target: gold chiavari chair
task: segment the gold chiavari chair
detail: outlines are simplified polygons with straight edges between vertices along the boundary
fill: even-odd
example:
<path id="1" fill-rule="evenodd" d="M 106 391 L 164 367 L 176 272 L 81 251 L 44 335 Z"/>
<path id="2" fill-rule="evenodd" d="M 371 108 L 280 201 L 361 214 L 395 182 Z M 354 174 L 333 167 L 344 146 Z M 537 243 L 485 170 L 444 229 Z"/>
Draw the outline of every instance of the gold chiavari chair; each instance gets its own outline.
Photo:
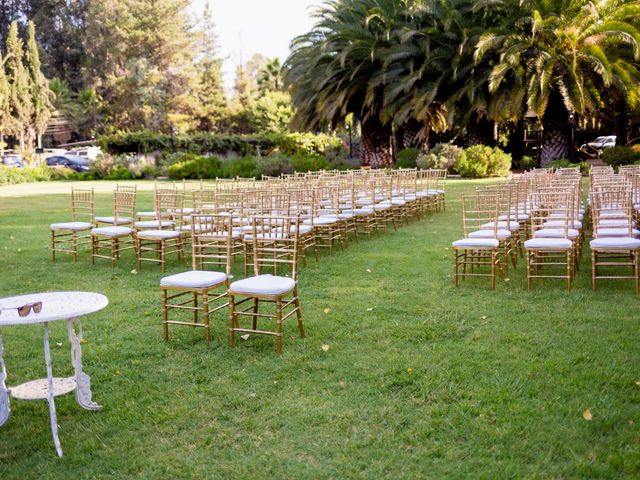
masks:
<path id="1" fill-rule="evenodd" d="M 253 230 L 251 236 L 253 255 L 254 276 L 231 283 L 229 288 L 230 326 L 230 347 L 235 347 L 235 336 L 236 332 L 271 335 L 276 337 L 277 353 L 282 353 L 282 322 L 291 316 L 296 314 L 301 337 L 305 337 L 297 286 L 297 262 L 300 222 L 299 218 L 271 216 L 257 216 L 252 218 Z M 258 329 L 258 318 L 276 320 L 276 331 Z M 259 303 L 275 303 L 275 313 L 260 312 Z M 252 317 L 251 327 L 243 327 L 240 322 L 241 317 Z M 278 276 L 278 272 L 290 267 L 290 276 Z M 260 274 L 265 269 L 273 269 L 273 274 Z M 248 308 L 240 310 L 239 307 L 250 301 Z"/>
<path id="2" fill-rule="evenodd" d="M 126 250 L 135 248 L 134 236 L 135 232 L 131 225 L 134 217 L 136 197 L 136 191 L 128 189 L 126 190 L 119 189 L 114 192 L 114 212 L 113 221 L 107 226 L 99 227 L 91 229 L 92 255 L 92 263 L 95 265 L 97 258 L 103 258 L 111 260 L 111 267 L 115 267 L 116 262 L 120 257 L 121 252 Z"/>
<path id="3" fill-rule="evenodd" d="M 591 204 L 593 219 L 593 238 L 590 243 L 592 267 L 592 288 L 595 292 L 598 279 L 633 279 L 635 292 L 639 294 L 640 244 L 640 231 L 634 228 L 632 198 L 632 193 L 630 189 L 625 188 L 591 193 Z M 630 267 L 632 275 L 624 275 L 618 272 L 621 267 Z M 611 224 L 612 216 L 607 214 L 613 214 L 616 221 L 615 225 Z M 609 274 L 604 274 L 603 269 L 616 271 Z"/>
<path id="4" fill-rule="evenodd" d="M 533 237 L 524 243 L 527 269 L 527 285 L 530 290 L 533 278 L 558 278 L 565 279 L 567 284 L 567 291 L 571 289 L 575 268 L 574 241 L 578 234 L 572 239 L 570 233 L 571 209 L 567 207 L 571 204 L 571 193 L 564 192 L 534 192 L 530 194 L 532 230 Z M 559 220 L 558 212 L 564 212 L 562 228 L 554 227 L 554 234 L 543 233 L 552 229 L 545 228 L 545 224 L 553 213 L 555 221 Z M 542 269 L 549 269 L 549 267 L 556 268 L 563 267 L 564 273 L 554 271 L 543 274 Z"/>
<path id="5" fill-rule="evenodd" d="M 55 261 L 57 253 L 66 253 L 71 254 L 74 262 L 77 262 L 78 246 L 90 243 L 90 231 L 94 225 L 94 193 L 93 189 L 80 189 L 72 188 L 71 193 L 71 222 L 64 222 L 51 224 L 49 228 L 51 233 L 51 240 L 52 260 Z"/>
<path id="6" fill-rule="evenodd" d="M 233 228 L 232 216 L 216 214 L 193 214 L 190 219 L 191 225 L 192 270 L 165 277 L 161 280 L 163 332 L 165 341 L 169 341 L 169 325 L 179 325 L 204 328 L 207 343 L 211 342 L 211 315 L 229 306 L 227 292 L 231 275 L 231 267 L 234 240 L 241 233 Z M 179 311 L 191 312 L 192 317 L 189 321 L 170 319 L 170 312 L 175 310 L 177 315 Z M 220 271 L 212 271 L 205 269 L 210 266 L 217 267 Z"/>
<path id="7" fill-rule="evenodd" d="M 135 229 L 149 227 L 149 230 L 136 230 L 135 242 L 139 269 L 144 261 L 160 263 L 163 273 L 166 269 L 166 257 L 170 254 L 177 254 L 179 259 L 184 259 L 184 244 L 181 232 L 172 228 L 181 226 L 177 223 L 182 222 L 182 216 L 176 217 L 176 212 L 182 209 L 183 193 L 179 191 L 156 190 L 155 194 L 156 198 L 155 202 L 157 216 L 155 221 L 145 222 L 136 222 Z"/>
<path id="8" fill-rule="evenodd" d="M 332 187 L 317 187 L 314 191 L 314 197 L 311 218 L 304 220 L 303 225 L 312 227 L 315 233 L 317 247 L 323 247 L 327 248 L 329 255 L 333 255 L 333 244 L 337 241 L 341 249 L 344 250 L 344 241 L 340 224 L 340 219 L 336 216 L 326 214 L 322 216 L 322 204 L 331 205 L 331 196 L 336 193 Z"/>
<path id="9" fill-rule="evenodd" d="M 496 270 L 502 272 L 500 256 L 500 245 L 498 223 L 498 219 L 500 203 L 497 195 L 485 195 L 481 202 L 479 194 L 461 196 L 464 238 L 452 243 L 454 263 L 454 283 L 457 288 L 460 278 L 471 277 L 490 277 L 491 289 L 495 289 Z M 481 231 L 482 225 L 492 224 L 492 229 L 484 230 L 482 237 L 470 237 L 472 232 Z M 484 271 L 485 267 L 489 267 L 489 272 Z"/>
<path id="10" fill-rule="evenodd" d="M 154 211 L 140 211 L 136 213 L 137 221 L 154 221 L 157 216 L 157 207 L 155 204 L 156 192 L 161 191 L 177 191 L 177 184 L 170 182 L 156 182 L 154 186 Z"/>
<path id="11" fill-rule="evenodd" d="M 116 188 L 114 192 L 114 216 L 95 216 L 95 222 L 96 226 L 107 225 L 119 226 L 126 225 L 131 225 L 134 221 L 133 213 L 128 213 L 131 211 L 135 212 L 135 204 L 137 196 L 137 185 L 116 185 Z M 116 196 L 115 193 L 122 193 L 126 195 Z M 124 214 L 126 211 L 127 215 Z"/>

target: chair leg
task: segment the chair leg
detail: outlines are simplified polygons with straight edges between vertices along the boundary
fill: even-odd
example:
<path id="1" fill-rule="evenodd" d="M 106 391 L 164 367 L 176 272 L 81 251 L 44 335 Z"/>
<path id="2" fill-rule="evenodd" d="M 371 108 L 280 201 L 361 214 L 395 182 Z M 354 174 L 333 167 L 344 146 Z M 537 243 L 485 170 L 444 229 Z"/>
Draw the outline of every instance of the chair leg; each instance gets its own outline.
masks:
<path id="1" fill-rule="evenodd" d="M 194 306 L 193 315 L 193 323 L 198 323 L 198 294 L 197 292 L 193 292 L 193 308 Z"/>
<path id="2" fill-rule="evenodd" d="M 592 272 L 592 290 L 596 292 L 596 286 L 597 266 L 597 255 L 595 251 L 591 251 Z"/>
<path id="3" fill-rule="evenodd" d="M 252 328 L 253 330 L 257 330 L 257 314 L 259 310 L 259 300 L 256 296 L 254 299 L 253 297 L 253 314 L 254 314 L 252 318 Z"/>
<path id="4" fill-rule="evenodd" d="M 276 304 L 276 312 L 277 334 L 276 338 L 277 340 L 277 346 L 276 344 L 278 354 L 282 354 L 282 299 L 277 297 Z"/>
<path id="5" fill-rule="evenodd" d="M 164 341 L 169 341 L 169 334 L 168 313 L 168 308 L 167 304 L 168 300 L 167 301 L 168 294 L 166 289 L 162 289 L 162 312 Z"/>
<path id="6" fill-rule="evenodd" d="M 205 339 L 207 343 L 211 343 L 211 337 L 210 320 L 208 302 L 208 293 L 204 290 L 202 297 L 203 320 L 205 325 Z"/>
<path id="7" fill-rule="evenodd" d="M 229 317 L 230 327 L 230 333 L 229 342 L 230 348 L 235 348 L 235 335 L 236 317 L 234 297 L 233 295 L 229 295 L 229 309 L 230 313 Z"/>
<path id="8" fill-rule="evenodd" d="M 295 297 L 294 298 L 294 304 L 296 308 L 296 314 L 300 332 L 301 338 L 305 338 L 305 334 L 303 321 L 301 311 L 297 287 L 295 287 L 293 292 Z"/>

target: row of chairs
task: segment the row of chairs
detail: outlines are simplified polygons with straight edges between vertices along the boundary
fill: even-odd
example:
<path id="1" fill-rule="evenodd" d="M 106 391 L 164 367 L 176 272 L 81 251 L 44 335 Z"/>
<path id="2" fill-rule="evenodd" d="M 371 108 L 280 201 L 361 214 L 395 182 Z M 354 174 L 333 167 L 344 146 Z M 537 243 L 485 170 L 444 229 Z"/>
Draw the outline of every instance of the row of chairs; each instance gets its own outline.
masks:
<path id="1" fill-rule="evenodd" d="M 90 212 L 93 216 L 91 191 L 72 191 L 74 225 L 56 224 L 51 226 L 53 256 L 71 242 L 72 246 L 65 249 L 77 257 L 77 244 L 84 240 L 92 242 L 92 259 L 109 258 L 113 266 L 123 251 L 131 247 L 135 250 L 139 264 L 145 260 L 161 262 L 164 272 L 166 256 L 174 251 L 180 258 L 191 252 L 193 270 L 163 278 L 161 282 L 164 337 L 169 339 L 169 324 L 205 327 L 205 340 L 210 341 L 210 315 L 226 307 L 230 310 L 230 344 L 234 346 L 236 333 L 260 333 L 277 336 L 277 352 L 282 350 L 282 321 L 295 314 L 298 320 L 301 335 L 305 336 L 296 283 L 299 257 L 305 266 L 308 250 L 312 250 L 317 260 L 317 248 L 323 246 L 331 253 L 334 242 L 344 249 L 351 235 L 357 242 L 362 233 L 370 236 L 391 225 L 395 228 L 411 218 L 430 212 L 444 209 L 444 183 L 447 172 L 407 170 L 392 172 L 359 172 L 348 175 L 299 175 L 282 178 L 268 178 L 261 182 L 230 181 L 210 183 L 200 182 L 157 184 L 154 193 L 154 211 L 135 213 L 135 190 L 130 187 L 118 187 L 114 193 L 114 213 L 108 217 L 95 217 L 93 222 L 78 223 L 77 212 Z M 231 265 L 238 256 L 243 256 L 245 277 L 253 269 L 253 277 L 231 282 Z M 260 317 L 276 319 L 276 331 L 260 330 L 257 324 Z M 188 311 L 193 316 L 188 322 L 169 317 L 172 310 Z M 263 313 L 258 306 L 265 302 L 275 304 L 274 313 Z M 241 326 L 240 318 L 248 315 L 252 317 L 251 326 Z M 289 277 L 277 274 L 288 265 Z M 266 268 L 273 270 L 271 275 L 261 274 Z"/>
<path id="2" fill-rule="evenodd" d="M 516 251 L 525 256 L 528 289 L 536 278 L 554 278 L 564 280 L 569 291 L 579 267 L 585 238 L 585 226 L 592 225 L 593 229 L 590 245 L 592 258 L 592 283 L 594 291 L 598 278 L 634 278 L 636 292 L 638 288 L 637 248 L 639 231 L 635 229 L 637 220 L 640 188 L 637 177 L 638 170 L 629 168 L 618 176 L 608 167 L 601 170 L 595 168 L 591 171 L 588 212 L 583 204 L 582 176 L 577 168 L 560 169 L 555 171 L 535 170 L 493 187 L 476 190 L 475 194 L 463 196 L 463 223 L 465 238 L 453 243 L 454 257 L 454 281 L 457 286 L 460 278 L 471 276 L 487 276 L 491 278 L 491 287 L 495 288 L 496 272 L 500 272 L 503 277 L 507 277 L 507 259 L 511 258 L 515 267 Z M 606 275 L 600 271 L 604 267 L 617 267 L 631 266 L 632 275 Z M 609 261 L 609 257 L 616 257 L 616 262 Z"/>

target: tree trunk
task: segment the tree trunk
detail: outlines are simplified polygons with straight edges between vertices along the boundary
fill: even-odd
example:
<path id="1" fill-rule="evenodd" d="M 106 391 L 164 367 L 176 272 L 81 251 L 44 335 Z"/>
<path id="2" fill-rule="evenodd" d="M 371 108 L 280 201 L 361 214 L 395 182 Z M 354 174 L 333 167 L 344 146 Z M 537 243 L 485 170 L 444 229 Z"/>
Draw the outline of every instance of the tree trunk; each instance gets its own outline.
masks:
<path id="1" fill-rule="evenodd" d="M 567 159 L 569 155 L 569 139 L 567 133 L 567 127 L 568 126 L 556 123 L 550 125 L 546 125 L 542 133 L 541 146 L 541 153 L 540 162 L 543 167 L 550 163 L 551 161 L 559 159 Z"/>
<path id="2" fill-rule="evenodd" d="M 20 140 L 20 148 L 21 152 L 24 152 L 25 146 L 25 139 L 24 132 L 22 129 L 20 132 L 19 142 Z"/>
<path id="3" fill-rule="evenodd" d="M 399 128 L 399 136 L 401 148 L 416 148 L 423 153 L 428 153 L 429 147 L 429 137 L 430 129 L 426 126 L 416 120 L 410 120 Z"/>
<path id="4" fill-rule="evenodd" d="M 0 156 L 4 156 L 5 145 L 4 142 L 4 131 L 0 132 Z"/>
<path id="5" fill-rule="evenodd" d="M 492 146 L 495 144 L 494 137 L 494 127 L 493 123 L 484 117 L 479 117 L 474 114 L 468 122 L 467 125 L 467 146 L 482 145 Z"/>
<path id="6" fill-rule="evenodd" d="M 361 163 L 364 166 L 369 166 L 372 168 L 384 168 L 393 166 L 393 157 L 391 143 L 391 127 L 382 125 L 378 118 L 370 118 L 362 122 L 362 140 Z"/>

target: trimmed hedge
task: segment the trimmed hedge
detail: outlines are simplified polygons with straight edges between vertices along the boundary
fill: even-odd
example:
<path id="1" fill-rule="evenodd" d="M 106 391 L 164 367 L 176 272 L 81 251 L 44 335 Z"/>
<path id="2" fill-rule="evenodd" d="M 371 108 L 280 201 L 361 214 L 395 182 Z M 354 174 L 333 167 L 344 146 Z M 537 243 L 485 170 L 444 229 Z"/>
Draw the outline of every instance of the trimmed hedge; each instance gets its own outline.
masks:
<path id="1" fill-rule="evenodd" d="M 511 155 L 504 152 L 500 148 L 481 145 L 476 145 L 465 149 L 463 154 L 456 159 L 455 168 L 462 177 L 479 178 L 508 176 L 511 166 Z"/>
<path id="2" fill-rule="evenodd" d="M 42 166 L 30 168 L 23 168 L 11 167 L 0 165 L 0 186 L 7 185 L 32 182 L 47 181 L 51 180 L 53 173 L 53 169 L 47 166 Z"/>
<path id="3" fill-rule="evenodd" d="M 276 152 L 292 155 L 303 154 L 314 154 L 325 155 L 331 158 L 341 158 L 347 156 L 347 148 L 340 138 L 330 135 L 294 132 L 290 133 L 269 133 L 253 135 L 225 135 L 209 133 L 203 133 L 175 136 L 163 134 L 156 134 L 145 131 L 102 136 L 98 139 L 102 150 L 111 154 L 144 153 L 150 153 L 159 151 L 168 153 L 181 152 L 191 153 L 199 155 L 225 155 L 233 153 L 239 156 L 257 155 L 261 156 Z"/>

